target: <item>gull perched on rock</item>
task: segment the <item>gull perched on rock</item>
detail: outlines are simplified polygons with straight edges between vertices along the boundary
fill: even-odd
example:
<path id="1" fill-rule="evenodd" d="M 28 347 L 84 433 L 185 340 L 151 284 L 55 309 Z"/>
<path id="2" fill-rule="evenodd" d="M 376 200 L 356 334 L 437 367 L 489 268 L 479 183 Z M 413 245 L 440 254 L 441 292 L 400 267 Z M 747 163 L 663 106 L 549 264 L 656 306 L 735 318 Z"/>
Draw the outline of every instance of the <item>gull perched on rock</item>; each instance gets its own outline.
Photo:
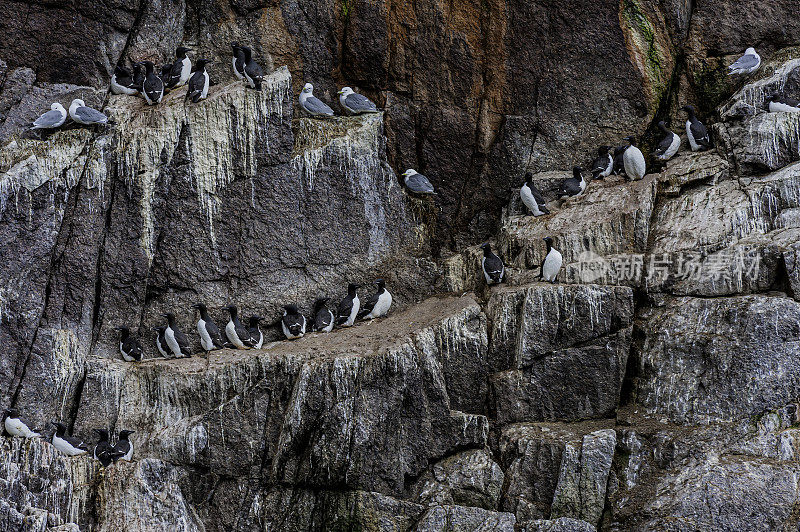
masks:
<path id="1" fill-rule="evenodd" d="M 46 112 L 38 117 L 33 123 L 31 129 L 54 129 L 63 125 L 67 117 L 67 111 L 60 103 L 56 102 L 51 105 L 51 110 Z"/>
<path id="2" fill-rule="evenodd" d="M 93 108 L 86 106 L 83 100 L 79 99 L 75 99 L 71 104 L 69 110 L 69 114 L 73 121 L 85 125 L 107 125 L 109 121 L 109 118 L 101 112 Z"/>
<path id="3" fill-rule="evenodd" d="M 761 58 L 754 48 L 751 47 L 746 50 L 744 54 L 728 67 L 729 71 L 729 75 L 742 74 L 748 74 L 758 69 L 761 63 Z"/>
<path id="4" fill-rule="evenodd" d="M 435 195 L 436 193 L 433 186 L 426 176 L 419 173 L 413 169 L 409 169 L 403 174 L 405 187 L 411 192 L 415 194 L 426 195 Z"/>
<path id="5" fill-rule="evenodd" d="M 665 136 L 658 145 L 652 155 L 658 159 L 664 161 L 671 159 L 677 152 L 681 143 L 680 137 L 675 133 L 667 128 L 664 121 L 660 121 L 658 124 L 659 129 L 665 134 Z"/>
<path id="6" fill-rule="evenodd" d="M 299 102 L 301 107 L 307 112 L 314 116 L 334 116 L 334 111 L 326 104 L 313 95 L 313 85 L 310 83 L 306 83 L 299 96 Z"/>
<path id="7" fill-rule="evenodd" d="M 343 87 L 338 93 L 341 106 L 346 110 L 352 114 L 377 113 L 378 109 L 374 103 L 363 95 L 355 93 L 350 87 Z"/>

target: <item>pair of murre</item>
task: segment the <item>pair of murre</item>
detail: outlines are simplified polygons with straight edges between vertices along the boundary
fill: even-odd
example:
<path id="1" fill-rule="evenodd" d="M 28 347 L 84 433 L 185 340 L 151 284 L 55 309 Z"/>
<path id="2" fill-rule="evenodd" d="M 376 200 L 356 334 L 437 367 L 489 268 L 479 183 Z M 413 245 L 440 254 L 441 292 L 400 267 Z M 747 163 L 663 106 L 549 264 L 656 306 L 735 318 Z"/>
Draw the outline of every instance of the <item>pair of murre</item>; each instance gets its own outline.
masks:
<path id="1" fill-rule="evenodd" d="M 483 254 L 481 265 L 485 280 L 488 286 L 494 285 L 502 283 L 505 279 L 505 266 L 501 258 L 493 252 L 489 243 L 484 243 L 481 247 Z M 557 276 L 561 269 L 563 261 L 561 253 L 553 247 L 553 238 L 548 236 L 543 239 L 546 246 L 546 254 L 540 266 L 540 270 L 539 279 L 553 283 L 557 282 Z"/>
<path id="2" fill-rule="evenodd" d="M 115 445 L 111 445 L 108 429 L 94 429 L 99 438 L 97 443 L 91 448 L 93 457 L 101 462 L 104 468 L 120 459 L 130 461 L 133 454 L 133 445 L 129 437 L 135 431 L 125 430 L 120 431 Z M 85 454 L 90 451 L 90 447 L 81 439 L 70 434 L 66 426 L 60 422 L 54 421 L 50 423 L 56 428 L 49 442 L 59 451 L 68 456 L 77 456 Z M 41 434 L 37 429 L 33 429 L 31 423 L 22 417 L 15 408 L 8 408 L 3 415 L 3 434 L 10 437 L 31 438 L 40 438 Z"/>

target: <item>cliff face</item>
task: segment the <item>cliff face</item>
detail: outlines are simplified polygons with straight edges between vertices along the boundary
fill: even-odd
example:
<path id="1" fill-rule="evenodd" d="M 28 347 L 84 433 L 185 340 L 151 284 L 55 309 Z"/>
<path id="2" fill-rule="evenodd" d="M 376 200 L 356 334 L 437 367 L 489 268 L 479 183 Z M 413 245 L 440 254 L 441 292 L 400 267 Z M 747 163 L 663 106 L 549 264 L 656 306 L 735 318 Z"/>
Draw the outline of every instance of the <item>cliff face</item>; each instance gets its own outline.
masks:
<path id="1" fill-rule="evenodd" d="M 135 460 L 103 470 L 89 457 L 65 458 L 44 441 L 0 439 L 0 528 L 11 530 L 596 530 L 789 530 L 798 527 L 797 355 L 800 343 L 800 115 L 762 112 L 769 93 L 800 90 L 800 27 L 793 2 L 625 2 L 461 2 L 235 2 L 47 3 L 6 4 L 21 15 L 0 21 L 9 38 L 0 43 L 0 135 L 5 143 L 0 152 L 0 397 L 41 426 L 61 418 L 83 438 L 95 427 L 134 430 Z M 715 151 L 682 154 L 636 183 L 608 177 L 542 219 L 523 216 L 517 189 L 526 170 L 550 198 L 566 169 L 631 132 L 652 143 L 655 121 L 668 118 L 680 133 L 680 104 L 692 101 L 714 120 Z M 265 349 L 129 364 L 118 358 L 116 326 L 138 329 L 148 359 L 156 356 L 151 329 L 171 310 L 193 338 L 196 301 L 206 301 L 220 324 L 228 302 L 267 318 Z M 182 38 L 202 56 L 217 59 L 209 100 L 186 106 L 180 90 L 155 107 L 99 89 L 121 57 L 162 59 Z M 277 342 L 280 305 L 297 301 L 305 312 L 316 296 L 342 297 L 347 281 L 365 283 L 382 276 L 396 299 L 391 317 L 295 342 Z M 104 108 L 117 122 L 106 132 L 71 127 L 36 140 L 19 131 L 55 98 L 63 102 L 75 97 Z M 319 96 L 333 101 L 337 87 L 348 83 L 382 104 L 383 114 L 316 121 L 294 112 L 298 88 L 314 81 Z M 250 41 L 273 70 L 260 94 L 228 80 L 227 42 Z M 477 242 L 490 235 L 509 268 L 508 285 L 488 290 L 483 283 Z M 545 236 L 552 236 L 566 261 L 559 285 L 537 283 Z M 724 65 L 754 42 L 765 59 L 761 71 L 747 78 L 726 78 Z M 409 197 L 397 176 L 410 165 L 431 177 L 440 195 L 435 201 Z M 44 38 L 54 20 L 64 21 L 61 39 Z"/>

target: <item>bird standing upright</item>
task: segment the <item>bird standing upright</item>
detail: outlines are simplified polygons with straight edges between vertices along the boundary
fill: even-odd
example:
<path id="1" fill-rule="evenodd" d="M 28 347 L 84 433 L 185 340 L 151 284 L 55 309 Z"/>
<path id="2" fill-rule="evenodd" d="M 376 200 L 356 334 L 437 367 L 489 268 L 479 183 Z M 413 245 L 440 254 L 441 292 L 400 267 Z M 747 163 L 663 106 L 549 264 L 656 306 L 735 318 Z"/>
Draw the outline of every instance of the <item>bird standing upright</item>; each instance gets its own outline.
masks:
<path id="1" fill-rule="evenodd" d="M 375 281 L 377 288 L 377 292 L 365 300 L 359 312 L 358 317 L 366 320 L 370 320 L 382 317 L 387 315 L 392 303 L 392 296 L 389 291 L 385 289 L 385 282 L 382 278 Z"/>
<path id="2" fill-rule="evenodd" d="M 200 312 L 200 316 L 197 323 L 197 328 L 203 350 L 207 352 L 223 348 L 224 344 L 219 329 L 209 314 L 206 305 L 202 303 L 198 303 L 192 306 Z"/>
<path id="3" fill-rule="evenodd" d="M 243 74 L 248 86 L 256 90 L 260 91 L 262 87 L 262 83 L 264 75 L 262 68 L 252 57 L 252 51 L 250 47 L 245 46 L 241 46 L 244 56 L 244 65 Z"/>
<path id="4" fill-rule="evenodd" d="M 690 105 L 686 105 L 681 109 L 688 114 L 688 119 L 686 123 L 686 129 L 687 135 L 692 151 L 700 151 L 708 149 L 712 147 L 710 136 L 704 124 L 697 119 L 694 107 Z"/>
<path id="5" fill-rule="evenodd" d="M 543 239 L 546 244 L 547 253 L 540 266 L 540 278 L 555 284 L 559 272 L 562 266 L 563 260 L 561 253 L 552 246 L 553 239 L 548 236 Z"/>
<path id="6" fill-rule="evenodd" d="M 541 192 L 533 185 L 531 173 L 526 173 L 525 182 L 520 189 L 520 197 L 522 202 L 526 206 L 533 216 L 537 217 L 550 213 L 546 206 L 546 203 Z"/>
<path id="7" fill-rule="evenodd" d="M 142 87 L 142 93 L 148 105 L 154 105 L 161 102 L 164 92 L 164 84 L 160 77 L 154 73 L 154 64 L 148 60 L 141 63 L 145 69 L 145 75 Z"/>
<path id="8" fill-rule="evenodd" d="M 349 327 L 353 325 L 360 309 L 360 300 L 357 294 L 358 285 L 351 282 L 348 286 L 348 294 L 339 304 L 337 312 L 337 317 L 336 324 L 341 327 Z"/>
<path id="9" fill-rule="evenodd" d="M 230 318 L 225 328 L 225 332 L 228 339 L 237 349 L 248 349 L 254 347 L 254 343 L 251 338 L 250 332 L 241 322 L 238 317 L 238 311 L 237 307 L 233 305 L 229 305 L 226 309 L 230 313 Z"/>
<path id="10" fill-rule="evenodd" d="M 625 139 L 630 143 L 623 155 L 623 161 L 625 172 L 629 179 L 634 180 L 642 179 L 646 173 L 646 163 L 643 154 L 635 144 L 636 142 L 634 137 L 630 136 Z"/>
<path id="11" fill-rule="evenodd" d="M 123 326 L 115 328 L 120 332 L 119 346 L 119 350 L 124 360 L 128 362 L 141 361 L 143 353 L 141 346 L 138 340 L 130 334 L 130 331 L 128 327 Z"/>
<path id="12" fill-rule="evenodd" d="M 326 104 L 313 95 L 313 85 L 310 83 L 306 83 L 299 96 L 300 107 L 313 116 L 334 116 L 333 110 Z"/>
<path id="13" fill-rule="evenodd" d="M 209 75 L 206 68 L 210 61 L 203 59 L 199 59 L 194 66 L 195 70 L 189 81 L 186 96 L 186 100 L 191 99 L 194 104 L 207 97 L 210 81 Z"/>
<path id="14" fill-rule="evenodd" d="M 99 461 L 103 467 L 108 467 L 113 461 L 113 448 L 110 444 L 109 439 L 109 432 L 105 429 L 93 429 L 98 435 L 98 440 L 93 449 L 93 457 Z"/>
<path id="15" fill-rule="evenodd" d="M 665 136 L 658 145 L 652 155 L 658 159 L 663 161 L 667 161 L 673 157 L 680 148 L 681 140 L 677 134 L 667 128 L 664 121 L 660 121 L 658 124 L 659 129 L 665 134 Z"/>
<path id="16" fill-rule="evenodd" d="M 558 192 L 558 196 L 562 199 L 566 199 L 572 197 L 576 197 L 580 195 L 585 191 L 587 184 L 583 175 L 582 174 L 582 168 L 577 166 L 573 168 L 573 176 L 564 180 Z"/>
<path id="17" fill-rule="evenodd" d="M 259 322 L 263 319 L 259 316 L 255 315 L 249 317 L 248 330 L 250 334 L 251 341 L 254 342 L 254 349 L 261 349 L 263 342 L 263 334 L 259 327 Z"/>
<path id="18" fill-rule="evenodd" d="M 168 323 L 165 329 L 164 334 L 166 345 L 176 358 L 191 357 L 192 355 L 188 339 L 184 333 L 178 328 L 175 316 L 172 312 L 162 315 L 167 319 Z"/>
<path id="19" fill-rule="evenodd" d="M 306 318 L 300 312 L 297 306 L 293 304 L 283 306 L 283 315 L 281 320 L 282 330 L 286 338 L 290 340 L 303 337 L 306 331 Z"/>
<path id="20" fill-rule="evenodd" d="M 598 149 L 598 157 L 593 161 L 591 173 L 594 179 L 602 179 L 612 174 L 614 159 L 610 152 L 611 148 L 610 146 L 600 146 Z"/>
<path id="21" fill-rule="evenodd" d="M 315 301 L 313 309 L 314 322 L 312 327 L 312 331 L 329 333 L 333 328 L 335 319 L 332 311 L 327 306 L 327 302 L 331 299 L 326 297 L 324 298 L 319 298 Z"/>
<path id="22" fill-rule="evenodd" d="M 131 460 L 133 453 L 133 443 L 129 440 L 129 436 L 134 433 L 134 431 L 126 430 L 121 430 L 118 436 L 118 440 L 113 449 L 113 459 L 115 462 L 120 459 L 127 461 Z"/>
<path id="23" fill-rule="evenodd" d="M 505 271 L 503 262 L 497 255 L 492 252 L 489 242 L 480 246 L 483 251 L 482 268 L 487 284 L 489 285 L 502 283 Z"/>

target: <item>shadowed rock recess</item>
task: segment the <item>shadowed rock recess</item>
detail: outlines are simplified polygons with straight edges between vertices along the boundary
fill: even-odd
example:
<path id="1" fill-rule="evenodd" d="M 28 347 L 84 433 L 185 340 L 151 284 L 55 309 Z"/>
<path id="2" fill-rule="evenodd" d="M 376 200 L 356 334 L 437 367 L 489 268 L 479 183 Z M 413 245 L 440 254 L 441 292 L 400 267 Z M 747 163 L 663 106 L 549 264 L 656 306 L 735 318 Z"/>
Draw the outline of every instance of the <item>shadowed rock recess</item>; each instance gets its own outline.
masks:
<path id="1" fill-rule="evenodd" d="M 6 15 L 0 22 L 0 366 L 0 407 L 16 406 L 44 435 L 43 439 L 0 438 L 0 531 L 529 531 L 533 532 L 795 530 L 800 526 L 800 368 L 800 114 L 765 112 L 765 101 L 776 90 L 800 98 L 800 21 L 795 0 L 696 2 L 656 0 L 533 2 L 353 1 L 198 2 L 0 1 Z M 635 183 L 616 175 L 591 183 L 583 196 L 561 202 L 555 192 L 574 164 L 588 166 L 599 144 L 617 145 L 628 134 L 639 136 L 645 154 L 659 140 L 655 123 L 665 120 L 684 137 L 685 103 L 693 103 L 715 137 L 713 151 L 680 154 Z M 182 88 L 150 108 L 139 98 L 108 95 L 104 86 L 114 66 L 128 59 L 161 61 L 181 42 L 214 62 L 208 100 L 186 105 Z M 225 349 L 174 361 L 158 357 L 152 331 L 171 310 L 199 352 L 192 304 L 204 301 L 220 326 L 228 303 L 264 317 L 265 346 L 257 351 Z M 343 298 L 348 281 L 367 286 L 381 276 L 395 299 L 386 318 L 290 342 L 279 341 L 281 305 L 295 302 L 308 315 L 315 297 Z M 52 420 L 61 420 L 78 436 L 94 441 L 92 429 L 133 430 L 134 457 L 105 469 L 89 456 L 66 458 L 49 443 Z M 115 126 L 98 131 L 70 126 L 36 139 L 22 129 L 55 100 L 66 103 L 78 97 L 112 115 Z M 312 121 L 296 108 L 297 93 L 310 80 L 320 98 L 334 103 L 338 86 L 349 85 L 378 102 L 381 113 Z M 262 92 L 245 89 L 231 78 L 228 42 L 249 42 L 268 71 Z M 488 238 L 507 264 L 507 283 L 488 289 L 480 271 L 480 244 Z M 527 171 L 545 195 L 551 215 L 525 216 L 517 193 Z M 432 178 L 436 200 L 407 196 L 398 175 L 410 166 Z M 120 359 L 116 326 L 129 326 L 144 344 L 145 360 L 133 364 Z M 548 235 L 566 263 L 556 285 L 537 281 Z M 764 62 L 752 75 L 727 77 L 727 65 L 753 44 Z"/>

